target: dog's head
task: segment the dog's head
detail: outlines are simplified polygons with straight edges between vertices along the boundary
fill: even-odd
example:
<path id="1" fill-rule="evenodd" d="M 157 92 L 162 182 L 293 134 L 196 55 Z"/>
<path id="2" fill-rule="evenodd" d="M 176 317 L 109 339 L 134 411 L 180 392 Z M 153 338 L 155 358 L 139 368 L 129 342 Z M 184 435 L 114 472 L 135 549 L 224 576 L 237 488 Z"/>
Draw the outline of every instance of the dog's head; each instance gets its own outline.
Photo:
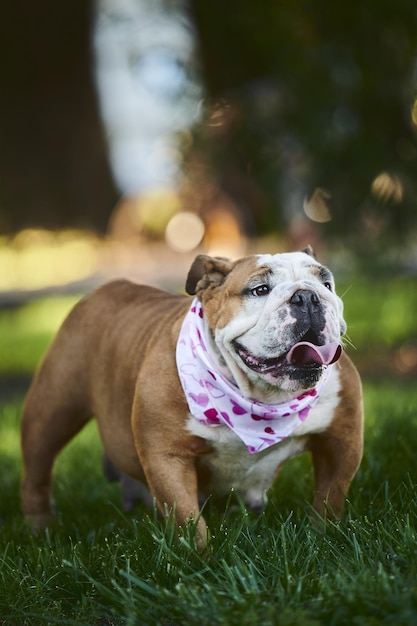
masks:
<path id="1" fill-rule="evenodd" d="M 196 258 L 189 272 L 186 287 L 188 293 L 197 296 L 203 303 L 204 316 L 212 348 L 221 370 L 238 385 L 245 394 L 260 399 L 310 389 L 320 380 L 326 366 L 336 361 L 341 353 L 341 337 L 346 330 L 341 299 L 336 295 L 332 273 L 315 259 L 310 248 L 302 252 L 250 256 L 234 261 L 201 255 Z"/>

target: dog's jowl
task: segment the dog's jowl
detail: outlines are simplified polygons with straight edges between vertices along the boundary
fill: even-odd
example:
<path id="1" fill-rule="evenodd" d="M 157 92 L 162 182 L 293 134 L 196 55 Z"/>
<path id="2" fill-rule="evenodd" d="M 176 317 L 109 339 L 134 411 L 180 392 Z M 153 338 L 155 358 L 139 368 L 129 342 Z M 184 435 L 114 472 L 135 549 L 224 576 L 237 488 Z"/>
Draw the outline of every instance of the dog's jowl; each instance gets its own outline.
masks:
<path id="1" fill-rule="evenodd" d="M 54 461 L 61 448 L 94 416 L 97 420 L 106 455 L 117 470 L 146 484 L 162 512 L 174 509 L 179 525 L 191 518 L 198 519 L 198 543 L 204 547 L 208 531 L 203 517 L 199 515 L 199 493 L 227 492 L 234 487 L 250 507 L 259 507 L 280 466 L 287 459 L 305 450 L 311 451 L 315 482 L 313 506 L 320 516 L 341 516 L 347 491 L 360 462 L 362 451 L 362 393 L 359 375 L 341 346 L 346 328 L 341 299 L 336 295 L 332 273 L 307 252 L 250 256 L 234 261 L 199 255 L 193 263 L 185 286 L 191 298 L 124 281 L 110 282 L 79 302 L 65 320 L 37 373 L 27 394 L 22 421 L 22 445 L 24 465 L 21 492 L 23 512 L 37 528 L 47 526 L 52 516 L 51 479 Z"/>

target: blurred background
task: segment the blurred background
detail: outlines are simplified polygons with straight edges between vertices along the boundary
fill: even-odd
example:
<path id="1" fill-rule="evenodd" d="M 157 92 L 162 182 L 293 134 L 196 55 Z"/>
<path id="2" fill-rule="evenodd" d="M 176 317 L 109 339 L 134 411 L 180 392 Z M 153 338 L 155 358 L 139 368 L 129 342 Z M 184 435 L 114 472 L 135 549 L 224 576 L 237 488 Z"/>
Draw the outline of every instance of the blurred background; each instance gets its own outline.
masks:
<path id="1" fill-rule="evenodd" d="M 190 261 L 198 251 L 235 257 L 252 251 L 281 252 L 312 244 L 321 260 L 331 265 L 344 291 L 352 342 L 361 350 L 364 370 L 413 377 L 417 371 L 416 307 L 417 239 L 417 9 L 415 0 L 365 0 L 359 3 L 337 3 L 324 0 L 280 0 L 276 2 L 176 0 L 74 0 L 70 2 L 8 0 L 2 4 L 0 27 L 0 290 L 2 371 L 32 370 L 47 341 L 74 297 L 113 277 L 121 275 L 181 290 Z M 32 348 L 26 330 L 30 322 L 36 329 L 40 348 Z M 41 297 L 62 294 L 64 304 L 38 302 Z M 23 366 L 16 341 L 28 352 Z"/>

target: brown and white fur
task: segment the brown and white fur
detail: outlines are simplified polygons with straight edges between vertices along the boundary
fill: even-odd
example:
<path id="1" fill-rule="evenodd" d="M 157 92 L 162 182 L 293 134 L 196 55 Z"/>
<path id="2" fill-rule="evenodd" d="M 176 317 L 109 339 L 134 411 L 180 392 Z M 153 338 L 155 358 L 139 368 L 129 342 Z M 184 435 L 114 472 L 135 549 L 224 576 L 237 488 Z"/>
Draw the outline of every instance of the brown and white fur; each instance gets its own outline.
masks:
<path id="1" fill-rule="evenodd" d="M 319 515 L 341 516 L 347 491 L 362 457 L 362 391 L 358 373 L 345 353 L 333 367 L 324 391 L 307 419 L 287 439 L 253 456 L 228 426 L 209 427 L 199 423 L 190 414 L 176 370 L 175 351 L 180 328 L 190 305 L 190 298 L 125 281 L 110 282 L 79 302 L 62 325 L 32 383 L 26 399 L 22 421 L 22 445 L 24 468 L 21 488 L 22 510 L 37 528 L 46 526 L 52 518 L 51 479 L 54 461 L 61 448 L 94 416 L 97 422 L 106 455 L 119 471 L 147 484 L 161 511 L 174 510 L 179 525 L 191 518 L 198 520 L 199 545 L 204 547 L 208 530 L 199 508 L 198 493 L 224 492 L 236 488 L 249 506 L 259 507 L 282 462 L 305 450 L 311 451 L 315 482 L 313 506 Z M 186 289 L 201 300 L 210 341 L 210 352 L 220 371 L 248 397 L 271 404 L 294 397 L 318 383 L 324 369 L 289 365 L 281 359 L 307 331 L 320 344 L 339 340 L 346 327 L 331 273 L 306 252 L 251 256 L 233 261 L 199 255 L 190 269 Z M 293 302 L 295 294 L 314 294 L 315 307 L 310 329 Z M 278 362 L 280 367 L 264 372 L 251 368 L 248 358 L 260 362 Z"/>

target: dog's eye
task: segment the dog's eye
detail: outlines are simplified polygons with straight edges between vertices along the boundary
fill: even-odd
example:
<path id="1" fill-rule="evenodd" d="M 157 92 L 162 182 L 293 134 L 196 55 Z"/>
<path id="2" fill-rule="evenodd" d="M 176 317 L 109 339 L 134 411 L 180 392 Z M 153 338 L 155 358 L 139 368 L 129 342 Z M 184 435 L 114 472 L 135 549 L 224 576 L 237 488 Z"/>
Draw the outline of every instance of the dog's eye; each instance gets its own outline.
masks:
<path id="1" fill-rule="evenodd" d="M 270 288 L 269 286 L 265 284 L 261 284 L 252 289 L 251 292 L 254 296 L 265 296 L 269 294 L 270 292 Z"/>
<path id="2" fill-rule="evenodd" d="M 332 291 L 332 283 L 329 281 L 327 281 L 323 283 L 326 288 L 330 291 Z"/>

